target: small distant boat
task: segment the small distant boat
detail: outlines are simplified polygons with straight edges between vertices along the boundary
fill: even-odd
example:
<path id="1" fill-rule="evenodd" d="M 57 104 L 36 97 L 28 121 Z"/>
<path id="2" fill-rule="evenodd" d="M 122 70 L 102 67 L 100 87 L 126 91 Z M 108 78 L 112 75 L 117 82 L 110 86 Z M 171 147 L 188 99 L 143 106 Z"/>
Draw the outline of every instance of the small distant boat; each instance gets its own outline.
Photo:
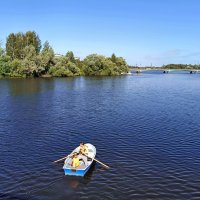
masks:
<path id="1" fill-rule="evenodd" d="M 138 73 L 142 73 L 142 70 L 136 70 L 137 75 Z"/>
<path id="2" fill-rule="evenodd" d="M 190 74 L 195 74 L 199 72 L 199 70 L 192 70 L 191 69 Z"/>
<path id="3" fill-rule="evenodd" d="M 83 176 L 84 176 L 90 168 L 95 158 L 96 154 L 96 150 L 95 146 L 91 145 L 93 144 L 86 143 L 86 145 L 88 148 L 88 155 L 87 162 L 86 166 L 85 164 L 81 159 L 80 161 L 80 165 L 76 168 L 74 168 L 71 166 L 72 160 L 73 159 L 69 157 L 65 160 L 63 168 L 64 170 L 65 175 Z M 71 154 L 76 153 L 74 152 L 79 152 L 80 148 L 81 147 L 77 147 L 77 148 L 73 150 Z"/>
<path id="4" fill-rule="evenodd" d="M 163 73 L 167 73 L 171 72 L 171 70 L 164 70 Z"/>

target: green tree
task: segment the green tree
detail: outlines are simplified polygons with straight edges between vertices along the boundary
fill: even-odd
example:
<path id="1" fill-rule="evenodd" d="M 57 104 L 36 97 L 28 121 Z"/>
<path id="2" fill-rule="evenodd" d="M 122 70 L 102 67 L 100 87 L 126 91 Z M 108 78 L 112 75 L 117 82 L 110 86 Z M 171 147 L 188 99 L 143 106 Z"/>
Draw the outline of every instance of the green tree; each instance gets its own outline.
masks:
<path id="1" fill-rule="evenodd" d="M 15 45 L 14 49 L 15 51 L 15 55 L 14 60 L 15 58 L 19 59 L 23 59 L 25 57 L 24 52 L 24 48 L 26 47 L 25 42 L 25 37 L 23 33 L 19 32 L 20 33 L 16 33 L 15 36 Z"/>
<path id="2" fill-rule="evenodd" d="M 115 54 L 113 53 L 111 56 L 111 60 L 113 63 L 117 63 L 116 62 L 117 59 Z"/>
<path id="3" fill-rule="evenodd" d="M 40 55 L 40 58 L 39 58 L 41 62 L 40 64 L 42 68 L 43 67 L 45 69 L 45 73 L 47 73 L 50 67 L 54 65 L 55 63 L 55 59 L 54 61 L 55 56 L 53 48 L 50 46 L 48 41 L 47 40 L 44 44 L 43 48 Z"/>
<path id="4" fill-rule="evenodd" d="M 49 73 L 53 76 L 59 76 L 63 77 L 72 76 L 79 76 L 80 74 L 80 70 L 75 63 L 71 62 L 69 59 L 68 55 L 66 53 L 66 56 L 61 57 L 57 59 L 56 65 L 51 67 L 49 70 Z"/>
<path id="5" fill-rule="evenodd" d="M 67 52 L 65 57 L 68 58 L 69 61 L 73 63 L 77 63 L 76 62 L 74 55 L 72 51 L 69 51 Z"/>
<path id="6" fill-rule="evenodd" d="M 24 54 L 24 48 L 31 45 L 35 48 L 36 54 L 39 54 L 41 47 L 41 42 L 38 35 L 33 31 L 29 31 L 25 33 L 26 34 L 20 32 L 15 34 L 13 33 L 12 33 L 7 37 L 6 44 L 6 51 L 7 55 L 11 57 L 12 61 L 14 59 L 22 59 L 27 56 L 25 55 Z"/>
<path id="7" fill-rule="evenodd" d="M 11 57 L 11 59 L 15 59 L 16 57 L 16 37 L 14 33 L 12 33 L 7 37 L 6 42 L 6 51 L 7 55 Z"/>
<path id="8" fill-rule="evenodd" d="M 123 72 L 127 72 L 128 71 L 128 67 L 125 61 L 125 60 L 120 57 L 116 57 L 114 58 L 116 63 L 113 62 L 111 58 L 108 58 L 104 56 L 95 54 L 91 54 L 84 59 L 84 64 L 83 71 L 85 75 L 93 76 L 94 75 L 119 75 Z"/>
<path id="9" fill-rule="evenodd" d="M 10 76 L 11 71 L 10 66 L 10 57 L 3 54 L 0 56 L 0 75 L 3 76 Z"/>
<path id="10" fill-rule="evenodd" d="M 34 46 L 30 45 L 24 48 L 24 53 L 25 57 L 22 61 L 22 66 L 21 71 L 22 69 L 21 73 L 25 74 L 27 76 L 32 76 L 37 77 L 41 75 L 45 69 L 39 64 L 42 62 L 40 62 L 38 57 Z"/>
<path id="11" fill-rule="evenodd" d="M 25 34 L 25 38 L 24 36 L 25 42 L 25 46 L 29 46 L 30 45 L 34 46 L 36 53 L 37 54 L 39 54 L 41 47 L 41 41 L 39 37 L 36 33 L 35 31 L 27 31 Z"/>
<path id="12" fill-rule="evenodd" d="M 11 61 L 10 64 L 10 69 L 11 71 L 10 76 L 15 77 L 22 77 L 26 74 L 23 73 L 23 69 L 22 60 L 16 59 L 15 59 Z"/>
<path id="13" fill-rule="evenodd" d="M 12 33 L 7 37 L 6 42 L 6 51 L 0 47 L 0 74 L 6 76 L 32 76 L 37 77 L 48 73 L 54 76 L 71 76 L 88 75 L 92 76 L 109 75 L 119 75 L 123 73 L 128 71 L 128 67 L 126 61 L 122 57 L 118 57 L 113 53 L 111 57 L 106 57 L 102 55 L 93 54 L 89 55 L 83 60 L 75 57 L 72 51 L 68 51 L 65 56 L 55 57 L 53 49 L 46 40 L 41 51 L 41 42 L 38 35 L 33 31 L 28 31 L 25 33 Z M 200 67 L 196 65 L 195 68 Z M 174 67 L 173 65 L 168 67 Z M 183 65 L 178 67 L 184 67 Z"/>
<path id="14" fill-rule="evenodd" d="M 23 54 L 23 50 L 25 46 L 24 38 L 24 34 L 19 32 L 20 33 L 13 34 L 15 33 L 11 33 L 7 38 L 6 43 L 6 49 L 7 55 L 11 57 L 11 59 L 23 59 L 24 55 Z"/>
<path id="15" fill-rule="evenodd" d="M 100 55 L 94 54 L 92 54 L 88 56 L 84 59 L 84 66 L 83 68 L 84 74 L 89 76 L 96 75 L 100 75 L 102 70 L 103 70 L 105 66 L 104 67 L 103 62 L 105 58 L 105 57 Z"/>

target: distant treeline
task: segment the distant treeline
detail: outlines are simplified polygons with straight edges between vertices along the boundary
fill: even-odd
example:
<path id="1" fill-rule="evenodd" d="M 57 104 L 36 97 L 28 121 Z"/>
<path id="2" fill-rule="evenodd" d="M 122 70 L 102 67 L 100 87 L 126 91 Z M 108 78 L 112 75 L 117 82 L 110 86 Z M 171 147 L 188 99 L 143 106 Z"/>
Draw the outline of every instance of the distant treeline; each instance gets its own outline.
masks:
<path id="1" fill-rule="evenodd" d="M 187 70 L 194 69 L 200 69 L 200 65 L 184 64 L 167 64 L 169 65 L 164 65 L 160 67 L 154 67 L 150 66 L 149 68 L 149 66 L 145 67 L 133 66 L 129 66 L 130 71 L 132 69 L 136 70 L 139 69 L 143 70 L 148 69 L 154 70 L 169 69 L 180 69 L 184 70 L 182 69 L 186 70 L 189 69 Z"/>
<path id="2" fill-rule="evenodd" d="M 170 64 L 166 65 L 163 65 L 162 68 L 167 69 L 200 69 L 200 65 L 194 65 L 188 64 L 190 65 L 186 64 Z"/>
<path id="3" fill-rule="evenodd" d="M 47 40 L 42 46 L 39 36 L 33 31 L 29 31 L 25 33 L 12 33 L 7 37 L 6 42 L 6 47 L 4 50 L 0 45 L 0 76 L 17 77 L 30 77 L 51 76 L 60 77 L 75 76 L 86 75 L 84 76 L 115 75 L 120 75 L 124 73 L 128 72 L 128 66 L 124 58 L 118 57 L 113 53 L 111 57 L 106 57 L 102 55 L 92 54 L 81 60 L 79 58 L 75 57 L 72 51 L 67 52 L 66 55 L 55 55 L 53 48 L 50 46 Z"/>

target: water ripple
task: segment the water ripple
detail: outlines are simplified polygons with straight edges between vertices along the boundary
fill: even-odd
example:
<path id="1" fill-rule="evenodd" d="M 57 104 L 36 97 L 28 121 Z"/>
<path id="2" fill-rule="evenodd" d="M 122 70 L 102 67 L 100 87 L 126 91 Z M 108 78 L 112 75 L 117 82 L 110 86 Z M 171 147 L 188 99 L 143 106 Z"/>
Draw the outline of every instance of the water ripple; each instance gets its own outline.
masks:
<path id="1" fill-rule="evenodd" d="M 33 200 L 76 199 L 158 199 L 166 200 L 179 199 L 200 199 L 200 141 L 199 134 L 200 128 L 199 99 L 200 81 L 199 77 L 186 74 L 180 74 L 158 75 L 147 74 L 139 76 L 74 78 L 65 79 L 45 79 L 15 80 L 0 80 L 1 93 L 0 98 L 1 107 L 0 118 L 0 157 L 1 161 L 0 170 L 0 199 L 29 199 Z M 63 176 L 62 163 L 53 165 L 52 161 L 64 156 L 73 150 L 81 141 L 94 143 L 97 149 L 97 158 L 112 167 L 108 170 L 96 163 L 84 178 Z"/>

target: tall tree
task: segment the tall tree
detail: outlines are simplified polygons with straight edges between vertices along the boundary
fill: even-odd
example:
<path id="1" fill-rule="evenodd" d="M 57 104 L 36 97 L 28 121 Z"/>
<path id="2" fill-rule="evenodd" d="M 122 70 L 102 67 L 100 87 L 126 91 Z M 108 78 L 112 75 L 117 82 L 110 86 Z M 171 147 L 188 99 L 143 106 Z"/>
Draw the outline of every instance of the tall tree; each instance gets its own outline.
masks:
<path id="1" fill-rule="evenodd" d="M 33 45 L 29 45 L 24 48 L 24 53 L 25 57 L 22 61 L 22 67 L 21 69 L 23 74 L 25 74 L 27 76 L 32 76 L 37 77 L 41 75 L 41 74 L 44 70 L 44 68 L 38 65 L 38 63 L 36 51 Z"/>
<path id="2" fill-rule="evenodd" d="M 16 37 L 14 33 L 13 33 L 9 34 L 9 35 L 6 40 L 6 51 L 7 55 L 11 57 L 11 59 L 15 59 L 16 57 Z"/>
<path id="3" fill-rule="evenodd" d="M 113 53 L 111 56 L 111 61 L 114 63 L 116 63 L 116 59 L 117 59 L 115 54 Z"/>
<path id="4" fill-rule="evenodd" d="M 24 54 L 24 48 L 31 45 L 35 48 L 36 54 L 39 54 L 41 47 L 41 42 L 38 35 L 33 31 L 29 31 L 24 34 L 20 32 L 15 34 L 13 33 L 12 33 L 7 37 L 6 44 L 6 51 L 7 55 L 9 55 L 12 59 L 13 60 L 17 58 L 18 59 L 22 59 L 27 56 L 25 55 Z"/>
<path id="5" fill-rule="evenodd" d="M 43 44 L 43 48 L 41 52 L 41 53 L 50 52 L 48 51 L 53 50 L 51 46 L 50 46 L 48 41 L 45 41 L 44 46 Z"/>
<path id="6" fill-rule="evenodd" d="M 45 68 L 45 72 L 47 72 L 52 65 L 54 65 L 54 56 L 55 56 L 53 48 L 50 46 L 48 41 L 47 40 L 44 44 L 43 48 L 40 55 L 39 54 L 41 61 L 41 66 Z"/>
<path id="7" fill-rule="evenodd" d="M 68 51 L 66 54 L 66 56 L 70 62 L 75 63 L 76 61 L 74 55 L 72 51 Z"/>
<path id="8" fill-rule="evenodd" d="M 33 45 L 35 48 L 37 54 L 39 54 L 41 47 L 41 40 L 40 40 L 38 35 L 37 35 L 35 31 L 29 31 L 25 33 L 25 42 L 26 46 Z"/>
<path id="9" fill-rule="evenodd" d="M 15 58 L 22 59 L 26 56 L 23 54 L 24 49 L 26 46 L 25 41 L 25 37 L 23 33 L 19 32 L 20 33 L 16 33 L 15 36 L 16 40 L 15 41 Z"/>

